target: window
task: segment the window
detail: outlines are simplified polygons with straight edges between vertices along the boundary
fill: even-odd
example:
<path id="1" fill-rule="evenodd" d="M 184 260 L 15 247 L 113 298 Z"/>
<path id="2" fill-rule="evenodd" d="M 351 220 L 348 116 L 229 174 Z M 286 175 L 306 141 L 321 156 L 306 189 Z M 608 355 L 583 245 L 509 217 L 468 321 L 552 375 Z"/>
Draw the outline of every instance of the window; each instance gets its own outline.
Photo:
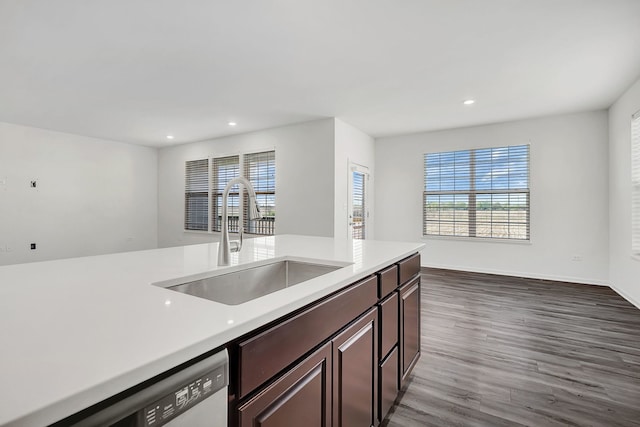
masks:
<path id="1" fill-rule="evenodd" d="M 632 116 L 632 157 L 632 165 L 631 167 L 632 173 L 632 254 L 636 256 L 640 256 L 640 110 Z"/>
<path id="2" fill-rule="evenodd" d="M 257 195 L 257 200 L 264 218 L 253 221 L 248 221 L 248 199 L 245 192 L 244 197 L 240 197 L 239 186 L 234 186 L 229 193 L 227 212 L 229 220 L 229 232 L 238 232 L 240 223 L 244 224 L 245 231 L 254 234 L 270 235 L 274 234 L 275 218 L 275 150 L 257 153 L 219 157 L 190 161 L 186 161 L 185 218 L 185 230 L 210 231 L 221 232 L 222 214 L 222 196 L 225 188 L 232 179 L 241 175 L 248 179 L 253 185 Z"/>
<path id="3" fill-rule="evenodd" d="M 244 175 L 251 183 L 256 193 L 256 200 L 262 214 L 263 218 L 251 221 L 248 218 L 248 197 L 245 193 L 244 210 L 244 216 L 245 230 L 252 234 L 270 235 L 274 234 L 275 216 L 276 209 L 275 200 L 275 151 L 267 151 L 258 153 L 248 154 L 244 156 Z"/>
<path id="4" fill-rule="evenodd" d="M 528 145 L 434 153 L 428 153 L 424 155 L 425 180 L 423 198 L 423 236 L 445 236 L 529 240 L 530 236 L 529 149 Z"/>
<path id="5" fill-rule="evenodd" d="M 207 217 L 208 219 L 208 169 L 209 163 L 208 159 L 200 159 L 202 160 L 186 161 L 185 182 L 185 221 L 184 226 L 185 230 L 207 230 L 208 226 Z"/>
<path id="6" fill-rule="evenodd" d="M 212 174 L 211 178 L 212 188 L 212 231 L 221 232 L 222 214 L 222 198 L 224 190 L 228 183 L 233 179 L 239 176 L 240 170 L 239 155 L 211 159 L 212 161 Z M 230 190 L 227 211 L 229 222 L 229 232 L 238 232 L 240 210 L 239 193 L 239 186 L 237 185 Z"/>

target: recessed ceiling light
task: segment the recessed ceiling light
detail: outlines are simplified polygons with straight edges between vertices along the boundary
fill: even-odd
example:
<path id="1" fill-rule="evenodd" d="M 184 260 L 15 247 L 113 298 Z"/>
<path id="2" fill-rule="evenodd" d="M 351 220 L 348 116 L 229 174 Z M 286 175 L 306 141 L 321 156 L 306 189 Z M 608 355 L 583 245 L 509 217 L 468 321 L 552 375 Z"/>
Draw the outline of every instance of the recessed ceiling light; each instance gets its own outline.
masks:
<path id="1" fill-rule="evenodd" d="M 174 138 L 174 136 L 172 135 L 167 135 L 166 138 L 170 140 L 173 140 Z"/>
<path id="2" fill-rule="evenodd" d="M 237 124 L 236 122 L 229 122 L 228 125 L 233 127 L 234 126 L 238 125 Z"/>
<path id="3" fill-rule="evenodd" d="M 468 99 L 463 102 L 464 105 L 471 105 L 475 103 L 475 100 L 471 99 Z"/>

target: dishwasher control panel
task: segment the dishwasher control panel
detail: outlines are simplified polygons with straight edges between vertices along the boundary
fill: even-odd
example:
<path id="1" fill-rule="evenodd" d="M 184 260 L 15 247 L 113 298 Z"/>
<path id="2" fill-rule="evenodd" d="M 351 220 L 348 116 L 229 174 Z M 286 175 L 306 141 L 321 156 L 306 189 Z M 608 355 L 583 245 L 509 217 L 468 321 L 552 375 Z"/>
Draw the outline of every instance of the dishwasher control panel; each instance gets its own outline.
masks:
<path id="1" fill-rule="evenodd" d="M 185 411 L 191 408 L 216 392 L 226 387 L 228 383 L 225 370 L 225 366 L 221 366 L 197 378 L 192 380 L 144 408 L 144 411 L 141 411 L 139 416 L 143 417 L 139 425 L 146 427 L 159 427 L 164 425 Z"/>

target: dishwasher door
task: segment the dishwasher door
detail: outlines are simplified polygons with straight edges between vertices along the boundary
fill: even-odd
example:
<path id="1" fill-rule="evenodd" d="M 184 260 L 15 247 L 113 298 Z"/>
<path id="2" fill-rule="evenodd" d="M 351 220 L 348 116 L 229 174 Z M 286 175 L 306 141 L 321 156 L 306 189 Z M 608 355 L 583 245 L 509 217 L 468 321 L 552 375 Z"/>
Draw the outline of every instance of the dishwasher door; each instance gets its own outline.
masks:
<path id="1" fill-rule="evenodd" d="M 197 427 L 195 426 L 227 427 L 227 393 L 217 393 L 193 408 L 181 414 L 164 425 L 166 427 Z M 163 424 L 142 424 L 145 426 L 155 426 Z M 225 410 L 221 410 L 223 404 Z"/>
<path id="2" fill-rule="evenodd" d="M 228 355 L 226 349 L 198 362 L 165 378 L 134 394 L 125 398 L 106 408 L 74 424 L 75 427 L 184 427 L 227 427 L 228 383 Z"/>

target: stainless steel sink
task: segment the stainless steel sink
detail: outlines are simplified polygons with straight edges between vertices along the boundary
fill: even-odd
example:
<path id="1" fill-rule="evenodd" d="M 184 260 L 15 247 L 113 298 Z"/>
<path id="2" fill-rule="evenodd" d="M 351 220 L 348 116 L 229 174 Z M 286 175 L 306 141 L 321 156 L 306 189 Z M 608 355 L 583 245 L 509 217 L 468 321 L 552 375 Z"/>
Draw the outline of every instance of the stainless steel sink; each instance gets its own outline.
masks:
<path id="1" fill-rule="evenodd" d="M 334 265 L 317 264 L 290 260 L 286 260 L 202 279 L 169 287 L 171 290 L 207 299 L 229 305 L 237 305 L 300 283 L 331 272 L 343 267 Z"/>

